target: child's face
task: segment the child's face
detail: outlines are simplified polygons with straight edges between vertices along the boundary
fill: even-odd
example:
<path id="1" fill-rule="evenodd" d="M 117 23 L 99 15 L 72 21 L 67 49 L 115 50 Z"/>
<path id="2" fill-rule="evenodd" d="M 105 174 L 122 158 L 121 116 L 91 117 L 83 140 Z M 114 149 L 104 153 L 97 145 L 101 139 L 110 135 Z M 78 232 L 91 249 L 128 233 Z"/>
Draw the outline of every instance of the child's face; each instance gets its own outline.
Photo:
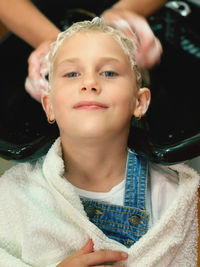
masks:
<path id="1" fill-rule="evenodd" d="M 111 36 L 107 34 L 98 32 L 82 32 L 74 35 L 65 40 L 57 52 L 54 58 L 53 73 L 50 94 L 43 98 L 43 106 L 47 114 L 50 119 L 56 119 L 61 134 L 72 138 L 82 137 L 87 138 L 97 137 L 109 135 L 117 135 L 121 134 L 129 129 L 131 117 L 138 112 L 139 105 L 138 96 L 139 91 L 136 87 L 135 76 L 130 63 L 129 59 L 122 49 L 117 41 Z"/>

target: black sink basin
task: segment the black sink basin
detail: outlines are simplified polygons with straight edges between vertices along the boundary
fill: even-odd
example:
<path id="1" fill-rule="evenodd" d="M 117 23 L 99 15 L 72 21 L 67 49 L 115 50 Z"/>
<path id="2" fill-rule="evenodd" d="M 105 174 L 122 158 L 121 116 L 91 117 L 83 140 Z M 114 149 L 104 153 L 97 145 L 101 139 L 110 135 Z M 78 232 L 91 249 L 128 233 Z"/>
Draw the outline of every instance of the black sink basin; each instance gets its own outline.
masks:
<path id="1" fill-rule="evenodd" d="M 146 154 L 151 160 L 167 164 L 171 164 L 182 161 L 187 160 L 200 155 L 200 127 L 199 88 L 200 50 L 200 46 L 199 25 L 196 25 L 196 19 L 199 14 L 199 6 L 186 2 L 190 6 L 191 12 L 187 17 L 183 17 L 175 11 L 165 6 L 158 12 L 149 18 L 149 22 L 153 30 L 162 42 L 164 52 L 160 64 L 155 67 L 149 72 L 150 80 L 149 86 L 152 92 L 152 101 L 148 112 L 145 117 L 139 122 L 133 121 L 129 141 L 129 146 Z M 29 45 L 10 32 L 1 42 L 0 56 L 1 60 L 0 66 L 1 70 L 0 86 L 1 90 L 0 121 L 0 156 L 7 159 L 18 161 L 23 161 L 35 159 L 43 155 L 48 149 L 59 133 L 56 125 L 49 125 L 41 106 L 26 93 L 24 87 L 24 82 L 27 75 L 27 59 L 32 49 Z M 97 7 L 88 7 L 89 13 L 71 6 L 72 9 L 62 13 L 55 18 L 50 18 L 62 29 L 68 27 L 72 22 L 89 18 L 93 13 L 98 14 Z"/>

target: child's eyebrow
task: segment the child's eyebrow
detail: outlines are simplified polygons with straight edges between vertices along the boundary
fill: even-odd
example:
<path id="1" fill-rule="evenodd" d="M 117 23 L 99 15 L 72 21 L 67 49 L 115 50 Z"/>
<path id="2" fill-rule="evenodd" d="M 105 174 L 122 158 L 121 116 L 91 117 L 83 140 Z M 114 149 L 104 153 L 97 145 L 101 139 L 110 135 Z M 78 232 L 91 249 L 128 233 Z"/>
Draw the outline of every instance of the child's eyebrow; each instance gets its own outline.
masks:
<path id="1" fill-rule="evenodd" d="M 102 63 L 108 63 L 113 62 L 118 63 L 122 62 L 117 58 L 113 57 L 101 57 L 100 59 L 99 57 L 99 62 Z M 60 66 L 67 63 L 79 63 L 81 61 L 80 58 L 68 58 L 66 59 L 65 59 L 57 64 L 59 66 Z"/>
<path id="2" fill-rule="evenodd" d="M 111 63 L 109 62 L 113 63 L 112 62 L 116 63 L 120 63 L 121 62 L 118 58 L 112 57 L 102 57 L 100 60 L 100 62 L 105 63 Z"/>

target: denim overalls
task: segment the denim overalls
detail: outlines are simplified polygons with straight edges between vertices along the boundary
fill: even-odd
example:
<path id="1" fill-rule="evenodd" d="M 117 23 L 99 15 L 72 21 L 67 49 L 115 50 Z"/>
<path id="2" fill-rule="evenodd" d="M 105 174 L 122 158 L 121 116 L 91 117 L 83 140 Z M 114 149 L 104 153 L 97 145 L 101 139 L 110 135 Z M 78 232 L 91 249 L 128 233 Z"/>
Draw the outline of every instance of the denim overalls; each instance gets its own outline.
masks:
<path id="1" fill-rule="evenodd" d="M 127 247 L 129 247 L 136 242 L 147 232 L 148 228 L 149 215 L 146 210 L 147 185 L 148 171 L 147 160 L 143 155 L 139 155 L 132 151 L 128 149 L 128 155 L 126 171 L 126 184 L 125 193 L 124 206 L 115 205 L 104 202 L 88 199 L 81 197 L 82 203 L 90 221 L 103 231 L 106 236 L 117 241 L 121 243 Z"/>

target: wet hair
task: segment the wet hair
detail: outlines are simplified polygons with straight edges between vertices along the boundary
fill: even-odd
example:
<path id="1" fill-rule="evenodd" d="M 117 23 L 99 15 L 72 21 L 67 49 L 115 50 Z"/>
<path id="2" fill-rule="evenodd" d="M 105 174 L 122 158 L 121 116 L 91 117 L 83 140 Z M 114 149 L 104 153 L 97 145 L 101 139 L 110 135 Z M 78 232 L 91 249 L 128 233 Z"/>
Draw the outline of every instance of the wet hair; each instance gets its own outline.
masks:
<path id="1" fill-rule="evenodd" d="M 135 57 L 134 59 L 134 54 L 136 50 L 136 47 L 134 46 L 132 41 L 128 38 L 121 32 L 107 25 L 103 19 L 98 17 L 94 17 L 91 21 L 86 20 L 86 21 L 77 22 L 75 23 L 64 31 L 60 33 L 59 34 L 56 41 L 52 44 L 49 52 L 47 56 L 47 60 L 49 73 L 49 91 L 53 72 L 53 65 L 54 57 L 58 49 L 66 39 L 76 34 L 76 33 L 85 32 L 89 32 L 93 31 L 97 32 L 106 33 L 110 34 L 119 44 L 123 50 L 130 60 L 131 66 L 135 74 L 136 80 L 136 84 L 138 89 L 140 88 L 142 83 L 142 79 L 141 74 L 136 64 Z"/>

